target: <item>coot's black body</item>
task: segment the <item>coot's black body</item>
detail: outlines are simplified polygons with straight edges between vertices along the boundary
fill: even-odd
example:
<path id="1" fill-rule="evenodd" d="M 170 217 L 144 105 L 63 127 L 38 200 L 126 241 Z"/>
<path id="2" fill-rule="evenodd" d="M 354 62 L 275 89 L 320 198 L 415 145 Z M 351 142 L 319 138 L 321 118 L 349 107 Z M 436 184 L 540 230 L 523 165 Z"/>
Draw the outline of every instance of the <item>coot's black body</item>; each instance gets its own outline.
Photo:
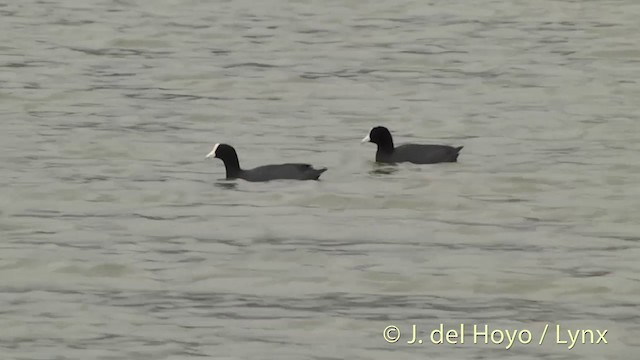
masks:
<path id="1" fill-rule="evenodd" d="M 244 170 L 240 168 L 239 161 L 236 151 L 232 146 L 225 144 L 216 144 L 211 152 L 206 156 L 207 158 L 213 156 L 222 160 L 225 166 L 227 179 L 242 179 L 252 182 L 260 182 L 283 179 L 298 180 L 318 180 L 321 174 L 327 170 L 327 168 L 314 169 L 311 165 L 302 163 L 290 163 L 260 166 L 249 170 Z"/>
<path id="2" fill-rule="evenodd" d="M 385 163 L 397 163 L 408 162 L 416 164 L 430 164 L 446 162 L 456 162 L 460 151 L 464 146 L 455 147 L 444 145 L 436 145 L 406 144 L 395 147 L 393 141 L 390 131 L 385 127 L 379 126 L 371 129 L 370 133 L 361 142 L 371 142 L 377 144 L 376 162 Z"/>

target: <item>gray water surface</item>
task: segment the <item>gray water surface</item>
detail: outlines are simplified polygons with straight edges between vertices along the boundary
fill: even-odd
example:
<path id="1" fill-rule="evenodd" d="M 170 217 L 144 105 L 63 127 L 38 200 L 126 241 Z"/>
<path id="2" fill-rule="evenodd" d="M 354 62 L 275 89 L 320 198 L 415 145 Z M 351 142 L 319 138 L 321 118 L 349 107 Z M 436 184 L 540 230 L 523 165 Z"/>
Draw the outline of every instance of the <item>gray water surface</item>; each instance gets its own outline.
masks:
<path id="1" fill-rule="evenodd" d="M 640 3 L 633 1 L 451 1 L 240 1 L 22 1 L 0 3 L 0 164 L 0 351 L 2 359 L 390 359 L 634 359 L 640 349 L 640 105 Z M 203 158 L 217 141 L 235 145 L 244 167 L 283 162 L 306 162 L 330 168 L 318 182 L 251 183 L 225 180 L 222 162 Z M 458 164 L 380 166 L 373 164 L 375 146 L 358 142 L 376 124 L 390 127 L 397 143 L 412 142 L 464 145 Z M 442 324 L 454 329 L 466 323 L 466 344 L 423 344 L 408 345 L 412 323 L 427 332 Z M 472 344 L 473 324 L 493 329 L 528 330 L 534 336 L 530 344 Z M 606 344 L 557 344 L 556 324 L 563 329 L 607 329 Z M 382 338 L 384 327 L 399 326 L 402 339 L 392 345 Z M 552 325 L 544 344 L 537 343 L 546 324 Z"/>

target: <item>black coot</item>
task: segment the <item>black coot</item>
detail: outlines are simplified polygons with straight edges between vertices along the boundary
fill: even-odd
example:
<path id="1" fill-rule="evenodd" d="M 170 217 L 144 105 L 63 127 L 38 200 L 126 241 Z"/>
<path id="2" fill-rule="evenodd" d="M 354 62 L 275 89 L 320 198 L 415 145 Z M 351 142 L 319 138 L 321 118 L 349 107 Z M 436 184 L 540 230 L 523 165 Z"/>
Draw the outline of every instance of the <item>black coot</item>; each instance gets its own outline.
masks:
<path id="1" fill-rule="evenodd" d="M 406 144 L 395 147 L 393 141 L 390 131 L 386 127 L 378 126 L 371 129 L 370 133 L 362 140 L 362 143 L 371 142 L 377 144 L 376 162 L 387 163 L 395 163 L 408 162 L 416 164 L 429 164 L 445 162 L 457 162 L 458 155 L 463 146 L 455 147 L 444 145 L 432 145 Z"/>
<path id="2" fill-rule="evenodd" d="M 300 163 L 290 163 L 274 165 L 267 165 L 248 170 L 244 170 L 240 168 L 239 161 L 236 151 L 232 146 L 218 143 L 214 145 L 213 150 L 205 158 L 213 157 L 221 159 L 226 167 L 226 179 L 236 179 L 238 178 L 253 182 L 260 182 L 281 179 L 306 180 L 318 180 L 319 176 L 328 169 L 326 168 L 314 169 L 311 165 Z"/>

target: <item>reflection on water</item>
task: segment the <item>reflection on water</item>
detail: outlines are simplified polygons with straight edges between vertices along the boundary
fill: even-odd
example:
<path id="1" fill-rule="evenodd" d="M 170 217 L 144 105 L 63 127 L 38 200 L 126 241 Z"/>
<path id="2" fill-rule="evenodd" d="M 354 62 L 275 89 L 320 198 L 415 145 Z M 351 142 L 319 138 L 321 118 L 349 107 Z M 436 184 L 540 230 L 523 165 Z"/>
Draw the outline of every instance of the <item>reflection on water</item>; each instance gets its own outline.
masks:
<path id="1" fill-rule="evenodd" d="M 370 162 L 370 163 L 373 169 L 369 171 L 370 176 L 371 175 L 390 175 L 398 172 L 399 168 L 397 164 L 377 163 L 373 161 Z"/>
<path id="2" fill-rule="evenodd" d="M 372 175 L 390 175 L 395 173 L 399 170 L 397 168 L 391 167 L 383 167 L 385 168 L 380 168 L 374 169 L 368 172 Z"/>
<path id="3" fill-rule="evenodd" d="M 237 182 L 238 181 L 226 180 L 225 182 L 219 181 L 217 181 L 213 184 L 217 187 L 219 187 L 226 190 L 236 190 L 238 185 Z"/>

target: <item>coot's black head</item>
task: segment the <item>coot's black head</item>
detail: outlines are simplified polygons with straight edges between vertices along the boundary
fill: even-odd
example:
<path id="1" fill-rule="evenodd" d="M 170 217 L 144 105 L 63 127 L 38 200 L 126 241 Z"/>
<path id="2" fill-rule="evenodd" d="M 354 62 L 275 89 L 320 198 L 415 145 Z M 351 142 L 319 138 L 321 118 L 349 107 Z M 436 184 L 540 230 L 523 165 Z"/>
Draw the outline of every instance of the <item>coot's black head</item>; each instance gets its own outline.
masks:
<path id="1" fill-rule="evenodd" d="M 394 147 L 392 137 L 390 131 L 386 127 L 378 126 L 371 129 L 369 133 L 361 142 L 371 142 L 377 144 L 379 148 L 387 150 L 393 150 Z"/>
<path id="2" fill-rule="evenodd" d="M 212 151 L 206 155 L 206 158 L 213 157 L 218 158 L 222 160 L 228 159 L 237 158 L 237 154 L 234 148 L 227 144 L 218 143 L 213 146 Z"/>
<path id="3" fill-rule="evenodd" d="M 206 155 L 206 158 L 214 157 L 222 160 L 225 166 L 227 173 L 228 178 L 236 176 L 240 171 L 239 160 L 236 151 L 231 145 L 218 143 L 213 146 L 212 151 Z"/>

